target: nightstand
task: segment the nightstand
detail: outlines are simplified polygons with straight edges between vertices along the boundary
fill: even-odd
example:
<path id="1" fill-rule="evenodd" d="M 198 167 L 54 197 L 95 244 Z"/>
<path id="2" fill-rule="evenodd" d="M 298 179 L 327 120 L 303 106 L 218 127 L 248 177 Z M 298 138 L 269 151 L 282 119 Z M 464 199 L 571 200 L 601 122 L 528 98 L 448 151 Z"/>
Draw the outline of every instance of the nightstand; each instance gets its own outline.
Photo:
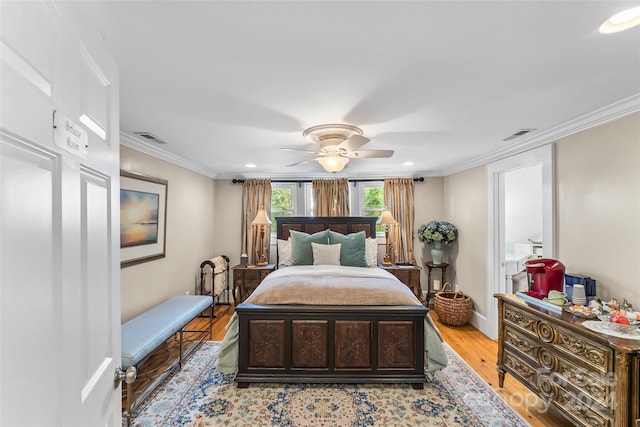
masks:
<path id="1" fill-rule="evenodd" d="M 428 269 L 428 280 L 427 289 L 426 304 L 428 307 L 430 300 L 435 298 L 436 292 L 440 290 L 444 285 L 446 281 L 446 271 L 449 263 L 435 264 L 431 262 L 425 262 Z M 441 272 L 441 282 L 437 289 L 433 286 L 432 277 L 432 269 L 439 269 Z"/>
<path id="2" fill-rule="evenodd" d="M 412 290 L 419 300 L 422 300 L 421 296 L 420 275 L 421 268 L 414 265 L 395 265 L 387 266 L 380 264 L 377 266 L 391 273 Z"/>
<path id="3" fill-rule="evenodd" d="M 232 268 L 233 273 L 234 299 L 237 304 L 244 301 L 255 289 L 262 281 L 266 276 L 275 270 L 275 264 L 269 264 L 265 266 L 257 266 L 237 265 Z M 237 289 L 239 294 L 236 299 L 235 289 Z"/>

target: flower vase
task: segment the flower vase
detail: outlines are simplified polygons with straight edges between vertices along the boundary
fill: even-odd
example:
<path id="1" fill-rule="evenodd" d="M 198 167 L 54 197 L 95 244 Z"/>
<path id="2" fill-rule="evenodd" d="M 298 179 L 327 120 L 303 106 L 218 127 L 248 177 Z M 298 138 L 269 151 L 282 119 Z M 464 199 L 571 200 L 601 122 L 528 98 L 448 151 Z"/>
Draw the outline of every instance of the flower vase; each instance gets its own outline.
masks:
<path id="1" fill-rule="evenodd" d="M 432 260 L 433 264 L 441 264 L 443 263 L 443 259 L 444 251 L 441 243 L 434 243 L 432 249 L 431 247 L 431 252 Z"/>

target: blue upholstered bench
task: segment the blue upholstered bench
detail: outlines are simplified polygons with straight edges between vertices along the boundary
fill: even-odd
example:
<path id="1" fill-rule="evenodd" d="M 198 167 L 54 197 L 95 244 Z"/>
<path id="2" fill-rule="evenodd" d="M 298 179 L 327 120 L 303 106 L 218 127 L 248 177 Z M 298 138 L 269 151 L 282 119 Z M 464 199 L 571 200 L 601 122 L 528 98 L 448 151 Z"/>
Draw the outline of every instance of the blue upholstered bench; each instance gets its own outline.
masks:
<path id="1" fill-rule="evenodd" d="M 128 321 L 122 325 L 122 338 L 121 365 L 123 370 L 133 367 L 138 368 L 142 365 L 155 349 L 175 334 L 179 332 L 179 358 L 147 387 L 138 397 L 134 399 L 133 383 L 127 383 L 127 403 L 123 414 L 129 423 L 134 408 L 177 366 L 181 368 L 183 358 L 196 347 L 191 345 L 187 352 L 183 352 L 184 332 L 190 332 L 199 333 L 196 342 L 198 343 L 207 337 L 211 337 L 213 317 L 213 298 L 209 296 L 194 295 L 192 296 L 175 296 Z M 185 326 L 190 323 L 193 319 L 208 308 L 211 308 L 209 315 L 209 328 L 205 330 L 184 330 Z"/>

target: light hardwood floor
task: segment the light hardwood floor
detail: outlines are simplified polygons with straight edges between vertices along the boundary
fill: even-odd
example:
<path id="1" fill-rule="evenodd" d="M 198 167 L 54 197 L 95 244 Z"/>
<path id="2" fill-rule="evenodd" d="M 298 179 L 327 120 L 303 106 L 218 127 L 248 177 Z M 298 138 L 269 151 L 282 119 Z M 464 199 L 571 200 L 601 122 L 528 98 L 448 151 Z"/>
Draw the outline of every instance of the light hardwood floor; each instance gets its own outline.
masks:
<path id="1" fill-rule="evenodd" d="M 486 382 L 499 394 L 534 427 L 555 426 L 569 426 L 573 425 L 553 407 L 546 408 L 545 403 L 523 385 L 507 374 L 505 380 L 503 389 L 498 388 L 498 375 L 496 368 L 498 346 L 496 341 L 491 340 L 474 327 L 470 325 L 458 327 L 452 327 L 442 324 L 437 318 L 435 311 L 431 310 L 431 315 L 442 334 L 443 338 L 456 353 Z"/>
<path id="2" fill-rule="evenodd" d="M 534 427 L 557 426 L 568 426 L 572 425 L 553 408 L 546 408 L 542 401 L 524 386 L 507 374 L 503 390 L 498 389 L 498 375 L 496 370 L 497 350 L 497 342 L 489 339 L 475 328 L 469 325 L 458 327 L 450 327 L 442 324 L 438 319 L 436 313 L 432 309 L 431 314 L 445 341 L 458 354 L 470 365 L 472 369 L 498 393 Z M 234 305 L 218 305 L 215 312 L 216 316 L 213 326 L 212 341 L 221 341 L 225 334 L 225 327 L 234 311 Z M 193 321 L 192 325 L 200 329 L 208 323 L 208 319 L 198 318 Z"/>

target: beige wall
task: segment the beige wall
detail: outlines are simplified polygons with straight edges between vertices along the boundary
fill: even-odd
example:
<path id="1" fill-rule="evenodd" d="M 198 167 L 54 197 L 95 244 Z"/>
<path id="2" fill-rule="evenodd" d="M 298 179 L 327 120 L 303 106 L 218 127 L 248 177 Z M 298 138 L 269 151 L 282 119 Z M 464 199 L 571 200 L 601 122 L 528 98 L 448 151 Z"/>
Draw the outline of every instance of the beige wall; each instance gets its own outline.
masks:
<path id="1" fill-rule="evenodd" d="M 597 280 L 598 295 L 606 300 L 611 297 L 626 298 L 636 307 L 640 307 L 637 266 L 640 261 L 640 112 L 618 120 L 556 141 L 556 190 L 557 258 L 565 264 L 567 272 L 587 275 Z M 452 277 L 462 290 L 473 298 L 475 311 L 486 316 L 486 284 L 487 194 L 486 171 L 484 166 L 444 177 L 444 218 L 457 226 L 460 234 L 457 244 L 447 249 L 454 254 L 456 276 Z"/>
<path id="2" fill-rule="evenodd" d="M 596 279 L 598 294 L 601 298 L 608 299 L 612 297 L 627 298 L 636 308 L 640 310 L 640 298 L 638 272 L 640 261 L 640 112 L 560 140 L 556 147 L 557 231 L 557 256 L 565 265 L 568 272 L 585 274 Z"/>
<path id="3" fill-rule="evenodd" d="M 220 241 L 214 233 L 214 217 L 215 183 L 212 179 L 121 145 L 120 158 L 122 169 L 168 180 L 166 244 L 166 257 L 121 269 L 121 302 L 123 322 L 148 309 L 172 296 L 194 291 L 200 263 L 218 254 Z"/>
<path id="4" fill-rule="evenodd" d="M 482 314 L 486 314 L 486 270 L 487 256 L 486 252 L 487 228 L 487 197 L 486 168 L 482 166 L 448 176 L 444 178 L 444 219 L 452 223 L 457 227 L 459 234 L 457 241 L 447 248 L 451 272 L 447 271 L 449 281 L 453 284 L 457 284 L 459 289 L 472 298 L 474 305 L 474 310 Z"/>
<path id="5" fill-rule="evenodd" d="M 233 184 L 231 180 L 216 180 L 215 219 L 215 236 L 216 246 L 221 254 L 227 255 L 230 259 L 230 266 L 238 265 L 240 261 L 241 249 L 240 241 L 241 239 L 242 203 L 243 184 Z"/>

